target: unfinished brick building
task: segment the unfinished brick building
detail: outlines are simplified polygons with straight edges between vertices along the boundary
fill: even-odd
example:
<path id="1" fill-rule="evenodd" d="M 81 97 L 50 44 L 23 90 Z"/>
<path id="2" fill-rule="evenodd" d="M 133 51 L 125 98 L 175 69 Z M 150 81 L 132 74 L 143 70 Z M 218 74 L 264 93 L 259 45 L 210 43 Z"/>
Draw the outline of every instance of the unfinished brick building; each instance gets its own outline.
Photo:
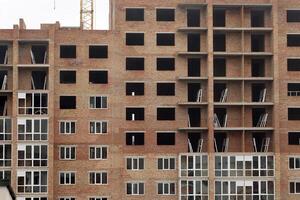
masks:
<path id="1" fill-rule="evenodd" d="M 200 200 L 296 200 L 300 199 L 300 88 L 300 0 L 174 0 L 170 1 L 156 0 L 110 0 L 110 30 L 104 31 L 65 27 L 55 24 L 42 24 L 39 30 L 27 30 L 23 20 L 12 29 L 0 31 L 0 177 L 10 179 L 18 200 L 109 200 L 161 199 Z"/>

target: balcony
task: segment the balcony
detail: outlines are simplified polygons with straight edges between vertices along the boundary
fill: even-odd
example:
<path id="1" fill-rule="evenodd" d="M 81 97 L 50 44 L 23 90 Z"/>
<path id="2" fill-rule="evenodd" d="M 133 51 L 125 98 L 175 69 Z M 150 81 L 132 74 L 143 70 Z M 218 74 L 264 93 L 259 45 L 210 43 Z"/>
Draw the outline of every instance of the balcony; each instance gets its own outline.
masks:
<path id="1" fill-rule="evenodd" d="M 47 115 L 48 113 L 48 93 L 44 92 L 40 92 L 30 93 L 19 92 L 18 95 L 18 114 L 21 115 Z"/>

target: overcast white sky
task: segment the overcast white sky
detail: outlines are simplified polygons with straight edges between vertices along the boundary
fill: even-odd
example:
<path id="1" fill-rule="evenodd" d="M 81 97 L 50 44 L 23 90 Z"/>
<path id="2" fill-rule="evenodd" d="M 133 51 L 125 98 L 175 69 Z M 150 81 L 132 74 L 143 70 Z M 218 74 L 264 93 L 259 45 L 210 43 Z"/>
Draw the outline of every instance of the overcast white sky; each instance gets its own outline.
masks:
<path id="1" fill-rule="evenodd" d="M 80 0 L 0 0 L 0 28 L 12 28 L 14 24 L 18 24 L 18 19 L 22 17 L 25 21 L 27 28 L 32 28 L 36 29 L 39 28 L 41 23 L 53 23 L 56 21 L 60 21 L 61 26 L 79 26 L 80 22 Z M 96 29 L 107 29 L 108 27 L 109 0 L 95 0 L 95 25 Z"/>

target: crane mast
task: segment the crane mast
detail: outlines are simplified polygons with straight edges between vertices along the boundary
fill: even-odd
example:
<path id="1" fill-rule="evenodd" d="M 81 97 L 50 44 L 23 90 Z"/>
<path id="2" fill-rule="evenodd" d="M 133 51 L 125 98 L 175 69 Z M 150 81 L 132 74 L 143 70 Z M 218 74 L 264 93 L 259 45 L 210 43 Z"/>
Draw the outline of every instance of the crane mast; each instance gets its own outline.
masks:
<path id="1" fill-rule="evenodd" d="M 80 27 L 84 30 L 93 30 L 94 26 L 94 0 L 80 0 Z"/>

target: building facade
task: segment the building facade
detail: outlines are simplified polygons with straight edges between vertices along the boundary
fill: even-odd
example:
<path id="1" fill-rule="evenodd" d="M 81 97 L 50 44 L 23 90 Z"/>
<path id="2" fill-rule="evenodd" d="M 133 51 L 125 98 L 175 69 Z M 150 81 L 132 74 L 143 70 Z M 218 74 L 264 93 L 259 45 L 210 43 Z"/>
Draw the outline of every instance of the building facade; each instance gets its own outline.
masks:
<path id="1" fill-rule="evenodd" d="M 125 199 L 236 200 L 296 200 L 300 198 L 300 106 L 299 102 L 300 88 L 300 1 L 294 0 L 174 0 L 170 1 L 110 0 L 110 29 L 85 31 L 78 28 L 60 27 L 59 23 L 53 24 L 42 24 L 39 30 L 27 29 L 23 20 L 11 29 L 0 29 L 0 114 L 0 178 L 10 179 L 18 200 L 116 200 Z"/>

